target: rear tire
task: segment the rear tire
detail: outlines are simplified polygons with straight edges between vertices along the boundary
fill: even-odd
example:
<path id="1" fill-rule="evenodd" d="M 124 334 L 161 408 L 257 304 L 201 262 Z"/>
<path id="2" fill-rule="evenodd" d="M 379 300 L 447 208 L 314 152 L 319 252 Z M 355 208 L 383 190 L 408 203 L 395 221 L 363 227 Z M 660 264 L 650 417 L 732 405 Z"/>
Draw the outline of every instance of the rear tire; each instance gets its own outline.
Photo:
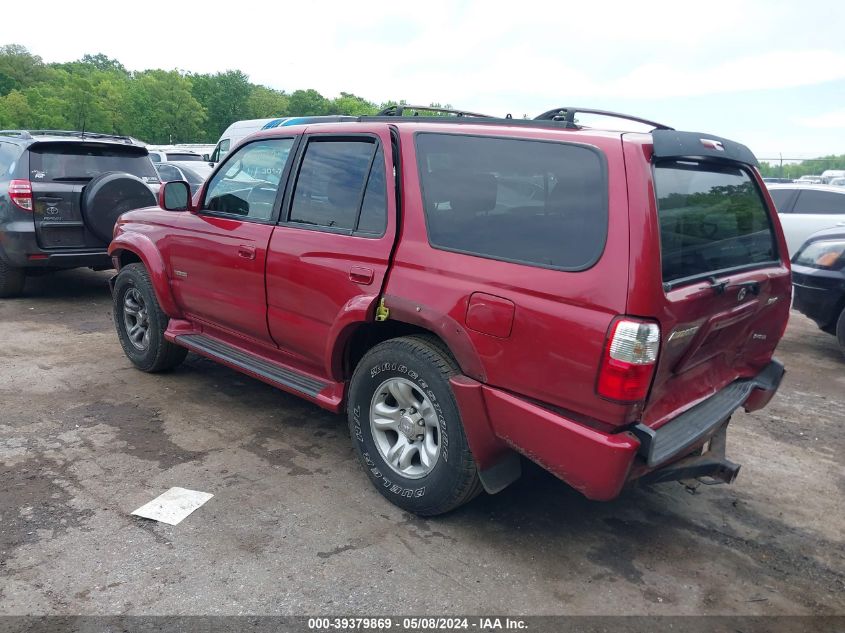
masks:
<path id="1" fill-rule="evenodd" d="M 10 266 L 0 257 L 0 298 L 15 297 L 22 293 L 25 283 L 25 273 L 23 269 Z"/>
<path id="2" fill-rule="evenodd" d="M 844 308 L 839 317 L 836 327 L 836 334 L 838 341 L 840 349 L 845 356 L 845 310 Z"/>
<path id="3" fill-rule="evenodd" d="M 357 365 L 349 387 L 348 417 L 352 442 L 370 480 L 381 494 L 400 508 L 422 516 L 432 516 L 447 512 L 473 499 L 481 490 L 476 464 L 472 456 L 449 381 L 459 370 L 454 360 L 433 336 L 408 336 L 383 342 L 369 351 Z"/>
<path id="4" fill-rule="evenodd" d="M 159 372 L 171 369 L 181 363 L 187 355 L 187 349 L 167 341 L 163 336 L 170 318 L 161 310 L 146 268 L 141 263 L 133 263 L 122 268 L 115 280 L 113 314 L 114 320 L 120 342 L 126 355 L 138 369 L 151 373 Z"/>

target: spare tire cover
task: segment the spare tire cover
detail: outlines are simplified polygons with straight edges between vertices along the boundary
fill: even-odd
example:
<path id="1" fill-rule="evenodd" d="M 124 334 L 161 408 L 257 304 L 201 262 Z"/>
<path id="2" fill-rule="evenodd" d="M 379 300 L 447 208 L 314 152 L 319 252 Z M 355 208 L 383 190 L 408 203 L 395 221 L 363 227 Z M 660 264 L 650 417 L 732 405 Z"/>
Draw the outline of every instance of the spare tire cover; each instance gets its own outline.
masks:
<path id="1" fill-rule="evenodd" d="M 91 180 L 82 192 L 81 209 L 84 222 L 89 231 L 107 243 L 111 241 L 115 224 L 119 216 L 127 211 L 157 205 L 156 197 L 144 181 L 137 177 L 123 172 L 106 172 Z"/>

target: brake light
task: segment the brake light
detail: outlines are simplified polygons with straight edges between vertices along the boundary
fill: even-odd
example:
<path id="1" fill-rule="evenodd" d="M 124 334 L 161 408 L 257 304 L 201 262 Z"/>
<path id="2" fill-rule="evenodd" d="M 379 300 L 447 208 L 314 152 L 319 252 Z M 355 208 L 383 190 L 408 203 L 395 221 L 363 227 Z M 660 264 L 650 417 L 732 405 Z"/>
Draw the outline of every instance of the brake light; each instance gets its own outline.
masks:
<path id="1" fill-rule="evenodd" d="M 9 184 L 9 195 L 12 202 L 19 208 L 31 212 L 33 209 L 33 200 L 31 183 L 27 180 L 11 180 Z"/>
<path id="2" fill-rule="evenodd" d="M 645 399 L 651 384 L 658 356 L 660 340 L 660 327 L 655 323 L 622 318 L 615 321 L 612 325 L 605 347 L 599 371 L 597 383 L 597 391 L 600 396 L 622 402 L 637 402 Z"/>

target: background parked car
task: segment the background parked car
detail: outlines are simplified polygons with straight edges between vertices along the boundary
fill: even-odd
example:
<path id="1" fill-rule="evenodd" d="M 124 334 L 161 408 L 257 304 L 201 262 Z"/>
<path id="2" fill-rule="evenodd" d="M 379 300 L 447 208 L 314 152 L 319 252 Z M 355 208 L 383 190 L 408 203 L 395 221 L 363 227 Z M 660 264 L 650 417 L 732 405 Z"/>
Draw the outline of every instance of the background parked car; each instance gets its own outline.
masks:
<path id="1" fill-rule="evenodd" d="M 145 147 L 132 138 L 87 132 L 7 130 L 0 132 L 0 297 L 14 296 L 23 290 L 26 273 L 87 266 L 97 269 L 111 268 L 112 264 L 106 249 L 116 220 L 123 212 L 155 204 L 160 181 Z"/>
<path id="2" fill-rule="evenodd" d="M 790 183 L 794 182 L 792 178 L 770 177 L 763 178 L 763 182 L 770 184 Z"/>
<path id="3" fill-rule="evenodd" d="M 189 182 L 192 196 L 196 193 L 214 169 L 206 162 L 162 162 L 154 164 L 162 182 L 166 182 L 182 180 Z"/>
<path id="4" fill-rule="evenodd" d="M 836 336 L 843 354 L 845 354 L 845 226 L 833 228 L 816 233 L 810 237 L 793 259 L 794 307 L 817 323 L 822 330 Z"/>
<path id="5" fill-rule="evenodd" d="M 833 186 L 845 186 L 845 177 L 838 177 L 832 179 L 829 184 Z"/>
<path id="6" fill-rule="evenodd" d="M 155 163 L 172 161 L 187 162 L 201 162 L 204 160 L 201 153 L 190 149 L 174 146 L 146 146 L 150 156 L 151 160 Z"/>
<path id="7" fill-rule="evenodd" d="M 810 185 L 797 182 L 791 184 L 769 185 L 768 189 L 776 205 L 786 238 L 790 256 L 794 255 L 809 236 L 817 231 L 833 227 L 845 220 L 845 188 L 831 185 Z"/>

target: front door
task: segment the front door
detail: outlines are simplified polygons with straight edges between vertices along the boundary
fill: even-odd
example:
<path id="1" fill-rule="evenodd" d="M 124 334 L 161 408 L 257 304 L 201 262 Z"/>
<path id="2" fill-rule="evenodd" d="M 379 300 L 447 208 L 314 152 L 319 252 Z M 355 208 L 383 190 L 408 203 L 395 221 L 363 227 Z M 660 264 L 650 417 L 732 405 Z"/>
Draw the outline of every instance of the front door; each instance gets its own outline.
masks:
<path id="1" fill-rule="evenodd" d="M 199 210 L 194 213 L 186 213 L 172 241 L 169 273 L 176 300 L 189 318 L 213 328 L 266 343 L 271 343 L 267 326 L 267 311 L 264 275 L 268 244 L 274 229 L 280 202 L 280 184 L 286 181 L 288 159 L 296 139 L 292 137 L 255 140 L 229 156 L 212 177 L 202 196 Z"/>

